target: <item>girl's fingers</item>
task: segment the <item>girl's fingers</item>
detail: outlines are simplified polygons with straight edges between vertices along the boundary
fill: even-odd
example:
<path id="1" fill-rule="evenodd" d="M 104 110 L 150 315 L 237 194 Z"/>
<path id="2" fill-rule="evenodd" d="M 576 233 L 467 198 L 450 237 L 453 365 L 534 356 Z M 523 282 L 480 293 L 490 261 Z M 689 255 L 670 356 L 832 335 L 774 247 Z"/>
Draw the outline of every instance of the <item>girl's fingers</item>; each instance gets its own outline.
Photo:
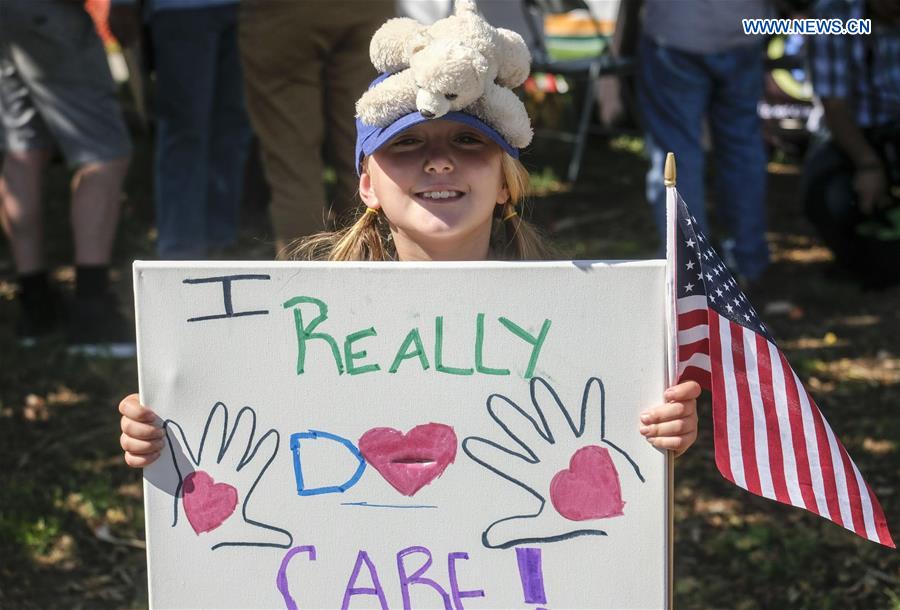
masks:
<path id="1" fill-rule="evenodd" d="M 686 382 L 669 388 L 665 393 L 666 403 L 655 407 L 641 414 L 640 432 L 654 447 L 673 451 L 676 457 L 682 454 L 697 440 L 697 424 L 696 399 L 700 392 L 699 384 L 695 382 Z"/>
<path id="2" fill-rule="evenodd" d="M 640 419 L 642 424 L 647 425 L 681 419 L 696 419 L 696 403 L 693 399 L 683 402 L 671 402 L 657 406 L 641 414 Z"/>
<path id="3" fill-rule="evenodd" d="M 161 452 L 164 446 L 164 442 L 162 439 L 149 441 L 133 438 L 123 433 L 120 437 L 120 446 L 125 452 L 137 455 L 147 455 Z"/>
<path id="4" fill-rule="evenodd" d="M 124 459 L 127 465 L 134 468 L 143 468 L 150 465 L 159 457 L 164 446 L 164 430 L 152 424 L 158 420 L 153 411 L 141 405 L 138 394 L 132 394 L 121 400 L 118 409 L 122 416 L 121 421 L 121 428 L 120 445 L 124 451 Z"/>
<path id="5" fill-rule="evenodd" d="M 693 400 L 699 397 L 702 389 L 698 383 L 694 381 L 688 381 L 673 386 L 665 390 L 664 394 L 664 398 L 667 402 L 686 401 Z"/>
<path id="6" fill-rule="evenodd" d="M 653 438 L 649 438 L 648 442 L 655 447 L 661 449 L 670 450 L 674 452 L 676 457 L 680 456 L 693 444 L 696 439 L 696 432 L 690 434 L 681 436 L 670 436 Z"/>
<path id="7" fill-rule="evenodd" d="M 124 416 L 121 419 L 121 429 L 123 433 L 129 437 L 142 440 L 150 440 L 161 439 L 164 435 L 164 430 L 149 423 L 143 423 Z"/>
<path id="8" fill-rule="evenodd" d="M 134 468 L 143 468 L 150 465 L 159 458 L 159 453 L 147 455 L 136 455 L 126 452 L 124 458 L 127 465 Z"/>
<path id="9" fill-rule="evenodd" d="M 673 437 L 685 435 L 695 432 L 696 428 L 696 422 L 689 419 L 677 419 L 675 420 L 656 424 L 644 425 L 640 426 L 640 433 L 648 439 L 662 437 Z"/>
<path id="10" fill-rule="evenodd" d="M 155 413 L 150 409 L 140 404 L 138 394 L 131 394 L 123 399 L 119 404 L 119 412 L 125 417 L 132 420 L 144 422 L 153 422 L 156 418 Z"/>

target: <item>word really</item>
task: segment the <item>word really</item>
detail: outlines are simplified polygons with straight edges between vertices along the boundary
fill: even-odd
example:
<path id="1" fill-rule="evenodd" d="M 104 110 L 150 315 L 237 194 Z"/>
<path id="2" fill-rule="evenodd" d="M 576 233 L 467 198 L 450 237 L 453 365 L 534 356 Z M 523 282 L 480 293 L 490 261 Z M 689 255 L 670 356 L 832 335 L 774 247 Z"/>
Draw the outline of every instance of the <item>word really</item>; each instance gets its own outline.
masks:
<path id="1" fill-rule="evenodd" d="M 339 374 L 357 375 L 383 370 L 378 363 L 363 361 L 367 356 L 367 351 L 357 346 L 362 340 L 379 335 L 375 328 L 371 327 L 347 334 L 342 343 L 331 334 L 319 329 L 328 320 L 328 306 L 321 300 L 306 296 L 297 296 L 283 303 L 285 309 L 293 309 L 298 347 L 297 374 L 303 374 L 306 369 L 309 343 L 324 342 L 329 349 Z M 472 375 L 476 373 L 488 375 L 511 375 L 510 369 L 487 366 L 484 361 L 485 325 L 485 314 L 479 312 L 475 318 L 475 337 L 473 349 L 473 360 L 464 363 L 472 366 L 451 366 L 445 362 L 444 347 L 444 317 L 439 315 L 434 318 L 434 346 L 430 360 L 418 327 L 411 328 L 400 343 L 390 364 L 386 370 L 390 373 L 396 373 L 407 360 L 414 360 L 423 371 L 431 369 L 432 363 L 436 372 L 455 375 Z M 533 376 L 551 324 L 549 319 L 544 320 L 538 333 L 534 335 L 507 318 L 501 316 L 497 320 L 503 328 L 529 346 L 529 356 L 523 375 L 526 379 Z"/>

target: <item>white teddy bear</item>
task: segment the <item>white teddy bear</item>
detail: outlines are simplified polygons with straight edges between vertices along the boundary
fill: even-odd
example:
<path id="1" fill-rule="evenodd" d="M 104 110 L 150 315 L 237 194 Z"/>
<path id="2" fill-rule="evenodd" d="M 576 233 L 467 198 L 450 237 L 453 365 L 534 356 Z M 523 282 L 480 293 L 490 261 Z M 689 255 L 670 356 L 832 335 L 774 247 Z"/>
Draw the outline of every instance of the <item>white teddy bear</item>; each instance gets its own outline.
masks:
<path id="1" fill-rule="evenodd" d="M 493 127 L 514 147 L 525 148 L 533 137 L 525 106 L 510 89 L 523 83 L 529 74 L 530 54 L 521 36 L 513 31 L 491 26 L 478 14 L 474 0 L 456 0 L 455 13 L 427 27 L 407 17 L 388 20 L 373 36 L 370 47 L 370 57 L 377 71 L 391 75 L 367 91 L 356 104 L 357 116 L 366 124 L 385 127 L 401 117 L 417 110 L 427 118 L 437 118 L 449 112 L 465 109 Z"/>

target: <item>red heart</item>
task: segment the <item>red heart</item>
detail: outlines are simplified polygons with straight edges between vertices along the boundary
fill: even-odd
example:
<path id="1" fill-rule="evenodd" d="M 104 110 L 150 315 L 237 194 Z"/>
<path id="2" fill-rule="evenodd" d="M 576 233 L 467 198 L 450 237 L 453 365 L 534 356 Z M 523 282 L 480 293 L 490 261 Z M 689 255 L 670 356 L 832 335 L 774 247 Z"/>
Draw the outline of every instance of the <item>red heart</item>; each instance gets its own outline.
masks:
<path id="1" fill-rule="evenodd" d="M 412 496 L 423 487 L 441 475 L 447 466 L 454 461 L 457 449 L 457 438 L 452 427 L 443 424 L 429 423 L 414 427 L 406 434 L 392 428 L 374 428 L 366 432 L 359 440 L 359 448 L 366 461 L 379 472 L 388 483 L 403 495 Z"/>
<path id="2" fill-rule="evenodd" d="M 238 502 L 237 489 L 225 483 L 215 483 L 210 475 L 202 471 L 195 471 L 185 477 L 183 489 L 183 505 L 188 520 L 196 533 L 209 532 L 219 527 L 234 511 Z"/>
<path id="3" fill-rule="evenodd" d="M 618 473 L 607 449 L 597 446 L 586 446 L 575 452 L 570 460 L 569 469 L 558 472 L 551 481 L 550 494 L 552 504 L 563 517 L 575 521 L 622 516 L 625 503 L 622 500 Z"/>

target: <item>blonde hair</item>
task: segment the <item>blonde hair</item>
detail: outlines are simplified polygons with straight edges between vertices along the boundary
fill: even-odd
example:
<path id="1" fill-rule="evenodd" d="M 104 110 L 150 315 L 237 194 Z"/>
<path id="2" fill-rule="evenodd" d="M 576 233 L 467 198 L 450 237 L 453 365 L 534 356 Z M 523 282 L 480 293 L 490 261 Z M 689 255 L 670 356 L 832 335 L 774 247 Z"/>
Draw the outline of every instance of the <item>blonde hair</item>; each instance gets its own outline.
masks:
<path id="1" fill-rule="evenodd" d="M 367 213 L 368 208 L 363 206 L 355 212 L 355 218 L 349 226 L 332 232 L 323 232 L 296 240 L 287 247 L 287 259 L 292 260 L 347 261 L 381 261 L 396 260 L 396 255 L 388 226 L 381 213 Z M 496 258 L 510 260 L 540 260 L 550 257 L 551 251 L 535 228 L 522 218 L 517 209 L 523 207 L 529 186 L 529 173 L 522 164 L 507 153 L 502 151 L 501 162 L 501 173 L 510 198 L 505 204 L 496 206 L 491 235 L 491 248 Z M 364 158 L 362 166 L 366 172 L 368 158 Z"/>

